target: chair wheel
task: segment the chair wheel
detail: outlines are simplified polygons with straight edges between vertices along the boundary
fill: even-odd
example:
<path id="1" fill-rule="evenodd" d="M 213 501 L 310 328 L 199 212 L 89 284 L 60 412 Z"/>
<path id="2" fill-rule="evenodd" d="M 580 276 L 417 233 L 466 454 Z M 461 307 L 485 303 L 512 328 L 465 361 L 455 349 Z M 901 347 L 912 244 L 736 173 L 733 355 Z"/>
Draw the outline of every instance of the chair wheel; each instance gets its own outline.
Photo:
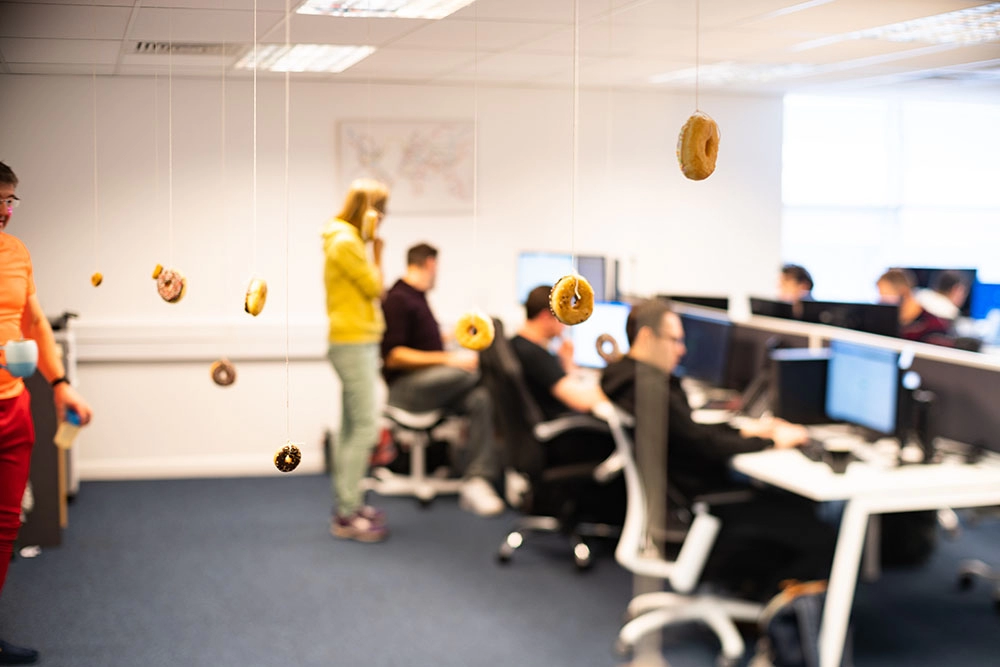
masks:
<path id="1" fill-rule="evenodd" d="M 975 579 L 973 575 L 969 573 L 961 573 L 958 577 L 957 581 L 958 589 L 961 591 L 967 591 L 972 589 L 974 584 Z"/>
<path id="2" fill-rule="evenodd" d="M 578 571 L 583 571 L 589 569 L 593 563 L 590 549 L 584 542 L 580 541 L 575 544 L 573 548 L 574 563 Z"/>
<path id="3" fill-rule="evenodd" d="M 631 647 L 627 644 L 620 638 L 617 638 L 614 644 L 614 651 L 616 655 L 623 658 L 627 658 L 631 653 Z"/>
<path id="4" fill-rule="evenodd" d="M 723 655 L 719 655 L 716 660 L 716 667 L 736 667 L 739 663 L 739 659 L 727 657 Z"/>
<path id="5" fill-rule="evenodd" d="M 499 564 L 504 565 L 510 563 L 514 550 L 505 541 L 498 550 L 496 557 Z"/>
<path id="6" fill-rule="evenodd" d="M 585 558 L 574 557 L 574 563 L 576 567 L 577 571 L 585 571 L 590 569 L 593 564 L 593 560 L 588 556 Z"/>

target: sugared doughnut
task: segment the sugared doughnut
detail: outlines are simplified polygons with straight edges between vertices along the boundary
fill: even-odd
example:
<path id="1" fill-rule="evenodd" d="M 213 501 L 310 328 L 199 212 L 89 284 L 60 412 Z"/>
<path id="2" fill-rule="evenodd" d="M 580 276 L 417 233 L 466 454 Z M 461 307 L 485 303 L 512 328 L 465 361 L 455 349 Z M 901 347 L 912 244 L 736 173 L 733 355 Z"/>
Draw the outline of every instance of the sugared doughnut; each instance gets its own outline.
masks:
<path id="1" fill-rule="evenodd" d="M 221 386 L 228 386 L 234 383 L 236 378 L 236 370 L 232 363 L 227 359 L 221 359 L 214 362 L 210 367 L 210 371 L 213 382 Z"/>
<path id="2" fill-rule="evenodd" d="M 703 180 L 712 174 L 715 168 L 719 145 L 720 136 L 717 123 L 709 116 L 700 111 L 696 111 L 689 118 L 682 128 L 678 138 L 676 154 L 683 174 L 691 180 Z"/>
<path id="3" fill-rule="evenodd" d="M 621 354 L 619 346 L 615 338 L 611 334 L 604 333 L 597 337 L 596 342 L 596 348 L 599 355 L 605 362 L 609 364 L 621 359 Z M 606 349 L 610 343 L 610 350 Z"/>
<path id="4" fill-rule="evenodd" d="M 157 290 L 162 299 L 170 303 L 175 303 L 181 300 L 185 294 L 186 290 L 186 280 L 180 272 L 172 269 L 163 269 L 158 272 L 157 283 Z"/>
<path id="5" fill-rule="evenodd" d="M 478 351 L 488 348 L 494 340 L 495 331 L 492 319 L 480 313 L 470 312 L 462 316 L 456 324 L 455 337 L 459 344 L 468 349 Z"/>
<path id="6" fill-rule="evenodd" d="M 282 472 L 289 472 L 295 469 L 301 461 L 301 452 L 299 448 L 289 441 L 281 448 L 276 453 L 274 457 L 274 463 L 277 469 Z"/>
<path id="7" fill-rule="evenodd" d="M 263 279 L 255 278 L 251 280 L 247 289 L 245 299 L 245 311 L 253 316 L 259 315 L 262 311 L 266 302 L 267 292 L 267 284 Z"/>
<path id="8" fill-rule="evenodd" d="M 103 276 L 101 272 L 95 272 L 91 277 L 92 286 L 96 287 L 101 284 L 103 280 Z"/>
<path id="9" fill-rule="evenodd" d="M 551 311 L 560 322 L 569 325 L 578 324 L 588 319 L 593 312 L 594 304 L 594 292 L 588 281 L 580 275 L 568 275 L 559 279 L 550 291 L 549 303 Z"/>

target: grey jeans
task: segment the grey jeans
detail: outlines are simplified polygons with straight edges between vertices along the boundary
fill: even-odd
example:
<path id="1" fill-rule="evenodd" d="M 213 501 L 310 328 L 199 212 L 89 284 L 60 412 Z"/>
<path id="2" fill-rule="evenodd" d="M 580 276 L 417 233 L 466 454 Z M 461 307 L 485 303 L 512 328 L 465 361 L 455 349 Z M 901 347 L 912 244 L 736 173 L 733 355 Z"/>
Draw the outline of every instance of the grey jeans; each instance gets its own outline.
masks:
<path id="1" fill-rule="evenodd" d="M 388 403 L 407 411 L 421 412 L 442 409 L 452 414 L 467 416 L 469 420 L 469 436 L 466 450 L 465 465 L 458 465 L 464 478 L 481 477 L 493 482 L 499 478 L 499 461 L 493 421 L 492 401 L 485 387 L 479 385 L 479 375 L 448 366 L 435 366 L 413 371 L 394 380 L 389 387 Z"/>
<path id="2" fill-rule="evenodd" d="M 342 418 L 339 436 L 335 445 L 332 480 L 332 488 L 338 514 L 345 516 L 357 510 L 363 503 L 363 493 L 360 484 L 367 470 L 370 454 L 378 440 L 376 393 L 378 379 L 379 345 L 372 344 L 329 344 L 328 357 L 342 384 Z"/>

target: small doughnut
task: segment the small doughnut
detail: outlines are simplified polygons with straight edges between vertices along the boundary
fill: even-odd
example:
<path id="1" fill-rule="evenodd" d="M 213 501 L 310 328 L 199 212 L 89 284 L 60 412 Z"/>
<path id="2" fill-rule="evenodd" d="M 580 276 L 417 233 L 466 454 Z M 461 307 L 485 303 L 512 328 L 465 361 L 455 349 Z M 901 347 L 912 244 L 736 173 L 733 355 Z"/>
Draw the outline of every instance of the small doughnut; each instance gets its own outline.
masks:
<path id="1" fill-rule="evenodd" d="M 267 284 L 263 279 L 255 278 L 251 280 L 246 292 L 244 308 L 246 312 L 254 316 L 259 315 L 262 311 L 266 302 L 267 292 Z"/>
<path id="2" fill-rule="evenodd" d="M 551 289 L 549 300 L 550 310 L 560 322 L 569 325 L 578 324 L 586 320 L 591 316 L 594 306 L 594 294 L 593 289 L 587 280 L 581 276 L 575 275 L 568 275 L 559 279 Z"/>
<path id="3" fill-rule="evenodd" d="M 611 334 L 604 333 L 597 337 L 596 342 L 596 348 L 599 355 L 605 362 L 609 364 L 621 359 L 621 354 L 619 346 L 615 338 Z M 607 343 L 610 343 L 610 352 L 606 348 Z"/>
<path id="4" fill-rule="evenodd" d="M 471 312 L 461 316 L 456 325 L 455 336 L 458 343 L 468 349 L 478 351 L 488 348 L 494 340 L 495 330 L 492 319 L 480 313 Z"/>
<path id="5" fill-rule="evenodd" d="M 180 301 L 186 293 L 186 280 L 180 272 L 170 269 L 164 269 L 159 272 L 157 279 L 157 290 L 162 299 L 170 303 L 175 303 Z"/>
<path id="6" fill-rule="evenodd" d="M 101 272 L 95 272 L 91 277 L 92 286 L 96 287 L 101 284 L 103 280 L 103 276 Z"/>
<path id="7" fill-rule="evenodd" d="M 153 279 L 157 279 L 162 272 L 164 267 L 160 264 L 156 264 L 152 273 L 152 277 Z"/>
<path id="8" fill-rule="evenodd" d="M 720 135 L 717 123 L 712 118 L 700 111 L 696 111 L 689 118 L 682 128 L 678 138 L 676 153 L 683 175 L 692 180 L 703 180 L 712 174 L 715 168 L 719 145 Z"/>
<path id="9" fill-rule="evenodd" d="M 236 378 L 236 370 L 232 363 L 227 359 L 221 359 L 216 361 L 211 365 L 210 370 L 212 379 L 218 386 L 228 386 L 234 383 Z"/>
<path id="10" fill-rule="evenodd" d="M 290 472 L 296 468 L 301 461 L 301 452 L 299 448 L 289 441 L 275 453 L 274 459 L 274 463 L 277 469 L 282 472 Z"/>

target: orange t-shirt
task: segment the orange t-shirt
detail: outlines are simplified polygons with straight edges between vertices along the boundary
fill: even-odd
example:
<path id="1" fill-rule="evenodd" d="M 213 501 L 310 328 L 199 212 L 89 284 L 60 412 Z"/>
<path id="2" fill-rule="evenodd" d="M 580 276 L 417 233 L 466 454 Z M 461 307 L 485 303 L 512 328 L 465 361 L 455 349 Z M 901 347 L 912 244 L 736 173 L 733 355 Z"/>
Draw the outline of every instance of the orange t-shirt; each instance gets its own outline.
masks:
<path id="1" fill-rule="evenodd" d="M 20 240 L 4 232 L 0 232 L 0 346 L 10 340 L 18 340 L 22 338 L 21 324 L 28 298 L 35 293 L 32 268 L 29 252 Z M 20 394 L 24 388 L 23 380 L 10 375 L 5 369 L 0 369 L 0 399 L 11 398 Z"/>

